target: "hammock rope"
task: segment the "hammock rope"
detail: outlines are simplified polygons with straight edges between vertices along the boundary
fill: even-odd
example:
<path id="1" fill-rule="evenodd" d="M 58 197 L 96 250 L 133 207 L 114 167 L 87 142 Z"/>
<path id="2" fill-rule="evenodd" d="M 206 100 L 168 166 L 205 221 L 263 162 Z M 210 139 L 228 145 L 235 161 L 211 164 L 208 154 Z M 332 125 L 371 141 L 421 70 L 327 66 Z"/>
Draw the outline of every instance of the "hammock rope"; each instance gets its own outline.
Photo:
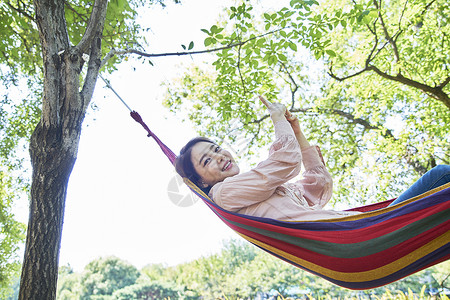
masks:
<path id="1" fill-rule="evenodd" d="M 168 158 L 172 164 L 174 164 L 176 157 L 176 156 L 169 147 L 168 147 L 150 130 L 143 120 L 139 113 L 135 111 L 130 111 L 130 116 L 146 130 L 148 134 L 147 135 L 148 137 L 152 137 L 160 147 L 163 152 Z"/>
<path id="2" fill-rule="evenodd" d="M 122 103 L 130 112 L 130 116 L 146 130 L 147 134 L 148 137 L 152 137 L 160 147 L 163 152 L 168 158 L 173 165 L 176 158 L 176 156 L 171 150 L 171 149 L 164 144 L 149 128 L 143 120 L 139 113 L 131 109 L 130 107 L 115 90 L 112 86 L 109 81 L 108 81 L 100 74 L 99 73 L 99 77 L 103 80 L 106 85 L 118 98 Z"/>
<path id="3" fill-rule="evenodd" d="M 227 211 L 217 205 L 198 187 L 188 180 L 184 179 L 189 188 L 227 225 L 243 238 L 267 252 L 291 264 L 323 278 L 337 285 L 355 290 L 370 289 L 388 284 L 444 261 L 450 259 L 450 183 L 388 208 L 392 200 L 385 201 L 351 209 L 363 213 L 341 218 L 312 221 L 283 221 L 244 215 Z M 173 165 L 176 156 L 149 128 L 138 113 L 130 109 L 130 116 L 145 129 L 148 137 L 152 137 Z"/>

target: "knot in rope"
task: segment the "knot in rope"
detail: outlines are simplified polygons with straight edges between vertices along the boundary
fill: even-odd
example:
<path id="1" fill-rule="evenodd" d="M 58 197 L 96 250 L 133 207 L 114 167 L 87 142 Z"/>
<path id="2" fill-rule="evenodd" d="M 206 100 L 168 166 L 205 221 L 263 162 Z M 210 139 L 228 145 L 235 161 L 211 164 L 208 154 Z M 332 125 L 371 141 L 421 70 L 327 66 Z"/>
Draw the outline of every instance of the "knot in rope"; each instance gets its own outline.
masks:
<path id="1" fill-rule="evenodd" d="M 144 129 L 148 132 L 148 137 L 155 137 L 155 135 L 153 133 L 144 122 L 138 112 L 134 111 L 131 111 L 130 114 L 131 117 L 137 122 L 142 125 Z"/>

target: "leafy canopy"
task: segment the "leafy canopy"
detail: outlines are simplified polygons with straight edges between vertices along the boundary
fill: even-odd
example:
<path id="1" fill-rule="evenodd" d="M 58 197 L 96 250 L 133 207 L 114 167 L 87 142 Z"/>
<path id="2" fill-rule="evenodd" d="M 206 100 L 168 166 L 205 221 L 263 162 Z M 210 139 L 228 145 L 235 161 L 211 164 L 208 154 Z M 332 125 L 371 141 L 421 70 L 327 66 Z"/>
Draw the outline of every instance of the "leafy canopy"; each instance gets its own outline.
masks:
<path id="1" fill-rule="evenodd" d="M 205 46 L 220 49 L 211 68 L 204 66 L 193 66 L 176 81 L 168 83 L 165 104 L 174 112 L 188 112 L 188 118 L 198 125 L 199 134 L 212 137 L 227 144 L 238 145 L 236 153 L 256 161 L 264 159 L 258 155 L 272 140 L 272 129 L 267 113 L 257 100 L 257 94 L 263 94 L 270 100 L 282 102 L 299 117 L 302 127 L 311 142 L 320 145 L 335 182 L 335 200 L 342 202 L 373 202 L 397 195 L 427 170 L 440 163 L 449 164 L 450 131 L 450 108 L 448 101 L 450 75 L 449 18 L 449 4 L 443 0 L 429 1 L 420 0 L 376 1 L 324 0 L 320 2 L 293 0 L 285 7 L 267 8 L 252 1 L 244 1 L 228 10 L 227 18 L 205 30 Z"/>

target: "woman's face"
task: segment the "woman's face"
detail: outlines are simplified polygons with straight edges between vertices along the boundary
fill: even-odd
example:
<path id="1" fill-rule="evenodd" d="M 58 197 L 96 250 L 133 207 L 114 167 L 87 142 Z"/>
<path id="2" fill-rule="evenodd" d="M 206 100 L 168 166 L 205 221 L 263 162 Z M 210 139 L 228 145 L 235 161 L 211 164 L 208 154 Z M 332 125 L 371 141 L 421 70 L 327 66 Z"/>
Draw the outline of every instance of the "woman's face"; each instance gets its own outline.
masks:
<path id="1" fill-rule="evenodd" d="M 205 184 L 212 186 L 217 183 L 223 181 L 225 178 L 239 174 L 239 168 L 230 153 L 219 146 L 215 144 L 207 142 L 199 142 L 192 147 L 191 154 L 191 160 L 196 171 L 200 176 Z"/>

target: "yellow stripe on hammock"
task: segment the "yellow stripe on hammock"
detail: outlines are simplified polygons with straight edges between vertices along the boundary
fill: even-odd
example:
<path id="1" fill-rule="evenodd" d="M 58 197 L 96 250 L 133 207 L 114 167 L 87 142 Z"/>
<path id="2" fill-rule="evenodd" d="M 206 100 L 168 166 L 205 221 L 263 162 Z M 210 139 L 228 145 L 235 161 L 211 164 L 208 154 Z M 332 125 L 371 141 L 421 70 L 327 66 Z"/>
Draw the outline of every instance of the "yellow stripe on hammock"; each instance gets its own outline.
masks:
<path id="1" fill-rule="evenodd" d="M 391 263 L 369 271 L 348 273 L 335 271 L 323 267 L 302 259 L 254 239 L 238 232 L 243 238 L 261 247 L 298 265 L 333 279 L 346 282 L 357 282 L 370 281 L 385 277 L 400 270 L 405 267 L 415 262 L 426 255 L 447 244 L 450 239 L 450 232 L 447 232 L 436 238 L 432 241 L 399 259 Z"/>

